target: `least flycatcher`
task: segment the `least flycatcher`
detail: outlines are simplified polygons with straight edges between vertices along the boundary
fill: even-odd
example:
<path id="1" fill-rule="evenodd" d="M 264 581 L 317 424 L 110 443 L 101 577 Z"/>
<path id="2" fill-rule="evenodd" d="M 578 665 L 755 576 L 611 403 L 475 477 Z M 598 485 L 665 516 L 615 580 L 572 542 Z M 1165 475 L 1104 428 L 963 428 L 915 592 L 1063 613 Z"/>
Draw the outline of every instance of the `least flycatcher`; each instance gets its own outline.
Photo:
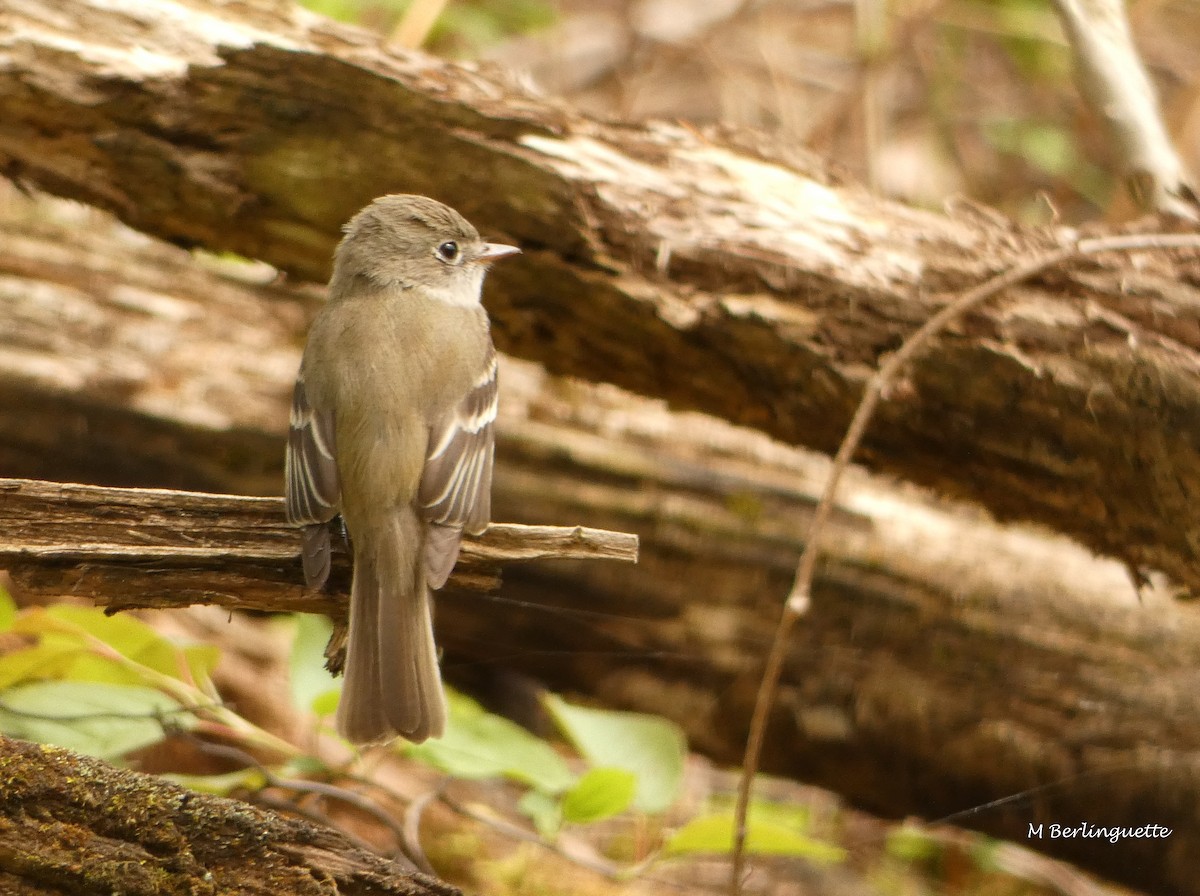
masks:
<path id="1" fill-rule="evenodd" d="M 389 195 L 373 201 L 347 224 L 335 257 L 328 302 L 312 325 L 295 386 L 286 459 L 286 506 L 289 522 L 304 525 L 302 556 L 308 586 L 323 586 L 330 566 L 330 520 L 340 513 L 348 532 L 354 560 L 344 684 L 336 719 L 339 733 L 357 744 L 402 736 L 416 743 L 443 734 L 446 712 L 431 621 L 431 591 L 444 585 L 457 558 L 463 533 L 480 534 L 489 524 L 498 369 L 486 313 L 479 300 L 489 263 L 520 251 L 515 247 L 483 242 L 475 227 L 448 206 L 418 195 Z"/>

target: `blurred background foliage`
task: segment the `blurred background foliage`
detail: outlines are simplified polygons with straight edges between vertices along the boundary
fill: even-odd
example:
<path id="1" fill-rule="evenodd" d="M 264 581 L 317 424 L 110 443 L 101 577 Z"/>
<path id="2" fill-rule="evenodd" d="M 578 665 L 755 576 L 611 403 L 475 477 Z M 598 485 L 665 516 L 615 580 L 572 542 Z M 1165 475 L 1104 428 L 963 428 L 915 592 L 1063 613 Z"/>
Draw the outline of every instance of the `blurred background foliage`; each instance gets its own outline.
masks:
<path id="1" fill-rule="evenodd" d="M 811 149 L 834 170 L 891 198 L 936 209 L 955 197 L 968 197 L 1028 223 L 1075 223 L 1102 218 L 1118 221 L 1135 213 L 1112 171 L 1113 156 L 1100 123 L 1079 99 L 1073 81 L 1071 56 L 1050 0 L 449 0 L 423 44 L 426 50 L 445 57 L 492 60 L 523 75 L 537 90 L 559 96 L 591 115 L 626 120 L 661 118 L 752 127 L 768 132 L 783 146 Z M 1168 127 L 1193 171 L 1200 160 L 1200 5 L 1196 0 L 1127 0 L 1136 41 L 1160 93 Z M 304 0 L 311 9 L 393 35 L 404 19 L 441 0 Z"/>

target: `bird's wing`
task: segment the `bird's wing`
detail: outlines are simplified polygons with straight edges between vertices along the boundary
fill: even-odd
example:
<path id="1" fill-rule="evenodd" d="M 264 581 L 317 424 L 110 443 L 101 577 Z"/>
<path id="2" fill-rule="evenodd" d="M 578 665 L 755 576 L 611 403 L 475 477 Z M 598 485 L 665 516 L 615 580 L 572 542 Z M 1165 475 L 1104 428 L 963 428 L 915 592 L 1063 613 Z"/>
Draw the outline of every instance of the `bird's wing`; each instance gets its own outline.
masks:
<path id="1" fill-rule="evenodd" d="M 294 524 L 323 523 L 333 518 L 340 509 L 340 487 L 336 459 L 334 411 L 314 410 L 308 403 L 302 369 L 294 390 L 285 463 L 287 520 Z"/>
<path id="2" fill-rule="evenodd" d="M 482 373 L 468 393 L 455 409 L 431 427 L 426 459 L 418 493 L 418 504 L 421 515 L 432 524 L 425 547 L 425 568 L 430 587 L 437 588 L 443 585 L 457 557 L 462 531 L 477 534 L 485 530 L 490 520 L 494 440 L 493 426 L 497 409 L 497 361 L 492 349 Z"/>
<path id="3" fill-rule="evenodd" d="M 331 549 L 329 531 L 326 525 L 340 510 L 340 485 L 336 461 L 334 411 L 316 411 L 309 405 L 302 370 L 295 384 L 285 460 L 285 503 L 287 520 L 293 524 L 304 524 L 302 557 L 306 580 L 310 587 L 320 588 L 328 577 Z"/>

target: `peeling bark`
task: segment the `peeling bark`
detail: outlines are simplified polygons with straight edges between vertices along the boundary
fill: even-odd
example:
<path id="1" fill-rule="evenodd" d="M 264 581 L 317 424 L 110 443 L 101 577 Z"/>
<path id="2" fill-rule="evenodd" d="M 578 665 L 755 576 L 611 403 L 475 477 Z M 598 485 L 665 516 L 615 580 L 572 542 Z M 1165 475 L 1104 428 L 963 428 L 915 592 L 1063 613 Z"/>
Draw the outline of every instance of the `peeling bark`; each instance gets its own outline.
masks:
<path id="1" fill-rule="evenodd" d="M 305 588 L 299 569 L 299 532 L 284 521 L 282 500 L 143 489 L 120 489 L 0 478 L 0 568 L 9 568 L 17 590 L 27 596 L 75 595 L 120 609 L 139 607 L 182 607 L 193 603 L 214 604 L 235 609 L 286 612 L 317 612 L 344 620 L 348 603 L 333 596 L 349 593 L 350 561 L 344 544 L 337 544 L 329 591 L 314 592 Z M 529 560 L 637 560 L 637 539 L 635 535 L 577 527 L 495 524 L 482 536 L 465 538 L 460 558 L 448 585 L 451 591 L 486 591 L 498 588 L 500 565 Z"/>

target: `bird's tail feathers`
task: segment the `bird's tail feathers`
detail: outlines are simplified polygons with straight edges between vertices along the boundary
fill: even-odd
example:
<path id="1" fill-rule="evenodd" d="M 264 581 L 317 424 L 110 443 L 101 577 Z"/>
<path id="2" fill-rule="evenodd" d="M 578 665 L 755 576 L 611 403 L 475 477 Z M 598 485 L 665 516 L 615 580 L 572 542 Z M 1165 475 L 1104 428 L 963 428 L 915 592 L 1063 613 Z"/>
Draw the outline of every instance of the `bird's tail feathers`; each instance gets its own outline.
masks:
<path id="1" fill-rule="evenodd" d="M 399 734 L 414 743 L 441 736 L 445 729 L 446 709 L 433 634 L 431 596 L 422 562 L 422 531 L 416 516 L 401 515 L 370 545 L 356 544 L 354 576 L 351 593 L 350 628 L 343 689 L 337 715 L 337 728 L 344 737 L 357 743 L 385 740 Z"/>

